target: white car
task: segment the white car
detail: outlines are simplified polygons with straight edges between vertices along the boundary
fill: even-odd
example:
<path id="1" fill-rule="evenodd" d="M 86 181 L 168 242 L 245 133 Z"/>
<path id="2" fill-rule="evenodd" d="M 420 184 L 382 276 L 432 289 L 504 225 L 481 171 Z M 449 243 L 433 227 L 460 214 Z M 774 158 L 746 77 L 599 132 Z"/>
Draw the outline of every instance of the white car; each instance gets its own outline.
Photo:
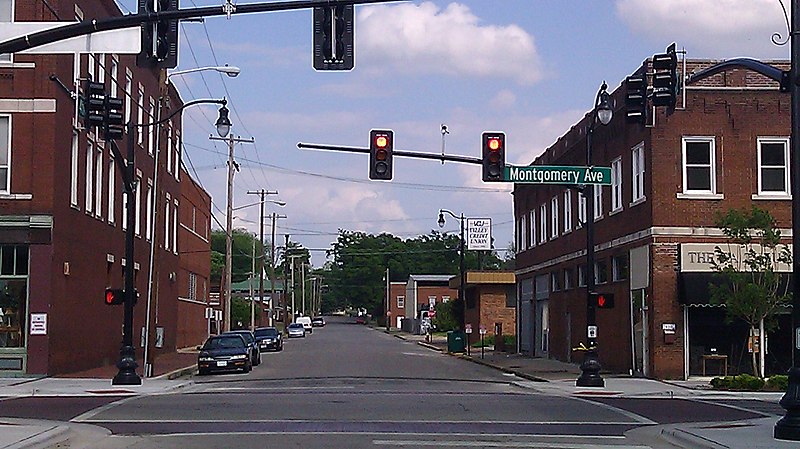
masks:
<path id="1" fill-rule="evenodd" d="M 295 323 L 303 324 L 302 325 L 307 333 L 313 333 L 313 327 L 311 318 L 307 316 L 303 316 L 295 318 Z"/>

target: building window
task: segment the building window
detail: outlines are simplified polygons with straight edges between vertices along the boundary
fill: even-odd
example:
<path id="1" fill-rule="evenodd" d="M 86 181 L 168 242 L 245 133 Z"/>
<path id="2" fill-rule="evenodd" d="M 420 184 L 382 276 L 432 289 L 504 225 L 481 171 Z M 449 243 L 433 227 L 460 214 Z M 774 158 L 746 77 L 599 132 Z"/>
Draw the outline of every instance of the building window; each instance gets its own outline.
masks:
<path id="1" fill-rule="evenodd" d="M 790 195 L 790 180 L 788 164 L 789 158 L 789 140 L 785 138 L 758 139 L 758 162 L 759 166 L 758 175 L 758 195 L 769 195 L 786 196 Z"/>
<path id="2" fill-rule="evenodd" d="M 559 275 L 560 274 L 556 271 L 552 272 L 551 272 L 550 276 L 551 284 L 551 290 L 552 292 L 556 292 L 561 290 L 561 285 Z"/>
<path id="3" fill-rule="evenodd" d="M 529 223 L 528 230 L 530 237 L 528 244 L 528 248 L 532 248 L 532 247 L 536 246 L 536 214 L 535 210 L 531 210 L 529 214 Z"/>
<path id="4" fill-rule="evenodd" d="M 128 212 L 128 196 L 127 192 L 123 191 L 122 196 L 122 205 L 121 203 L 122 211 L 122 222 L 121 222 L 123 230 L 127 230 Z"/>
<path id="5" fill-rule="evenodd" d="M 558 214 L 559 214 L 558 205 L 558 196 L 554 196 L 551 200 L 551 237 L 556 239 L 559 235 Z"/>
<path id="6" fill-rule="evenodd" d="M 436 302 L 436 296 L 428 296 L 429 309 L 432 310 L 435 308 Z"/>
<path id="7" fill-rule="evenodd" d="M 174 148 L 175 152 L 174 163 L 174 176 L 176 180 L 179 180 L 180 167 L 181 155 L 181 145 L 180 134 L 176 129 L 175 136 Z"/>
<path id="8" fill-rule="evenodd" d="M 0 116 L 0 192 L 6 193 L 10 193 L 11 169 L 11 120 L 10 116 Z M 75 196 L 75 201 L 77 204 L 77 187 L 76 185 Z M 74 143 L 77 144 L 76 138 L 73 134 Z M 77 149 L 75 149 L 75 156 L 77 156 Z M 77 169 L 77 160 L 75 163 Z"/>
<path id="9" fill-rule="evenodd" d="M 172 233 L 173 233 L 172 240 L 173 238 L 173 253 L 177 255 L 178 253 L 178 246 L 177 233 L 179 218 L 179 202 L 177 198 L 174 201 L 174 208 Z"/>
<path id="10" fill-rule="evenodd" d="M 170 217 L 171 201 L 171 197 L 169 193 L 166 194 L 165 219 L 164 245 L 165 250 L 170 251 Z"/>
<path id="11" fill-rule="evenodd" d="M 150 179 L 148 179 L 147 184 L 146 207 L 146 239 L 151 241 L 153 230 L 153 218 L 152 214 L 153 210 L 153 181 Z"/>
<path id="12" fill-rule="evenodd" d="M 539 222 L 540 226 L 540 230 L 539 243 L 543 243 L 547 241 L 547 225 L 546 227 L 547 219 L 547 211 L 546 204 L 542 204 L 540 207 L 540 220 Z"/>
<path id="13" fill-rule="evenodd" d="M 113 97 L 117 97 L 118 93 L 118 85 L 119 81 L 118 77 L 119 67 L 119 57 L 116 55 L 111 55 L 110 79 L 111 77 L 110 86 L 110 95 Z"/>
<path id="14" fill-rule="evenodd" d="M 143 85 L 139 84 L 138 91 L 138 98 L 137 107 L 138 112 L 136 125 L 140 125 L 144 123 L 145 94 Z M 137 127 L 138 131 L 137 136 L 137 142 L 140 146 L 143 145 L 143 130 L 141 127 Z"/>
<path id="15" fill-rule="evenodd" d="M 98 218 L 102 218 L 102 203 L 103 177 L 104 161 L 102 148 L 98 145 L 97 148 L 95 166 L 95 216 Z"/>
<path id="16" fill-rule="evenodd" d="M 628 265 L 628 258 L 626 254 L 615 256 L 612 259 L 612 277 L 613 281 L 619 281 L 627 279 L 629 270 Z"/>
<path id="17" fill-rule="evenodd" d="M 189 282 L 188 291 L 189 300 L 196 301 L 197 299 L 197 275 L 191 271 L 188 278 Z"/>
<path id="18" fill-rule="evenodd" d="M 527 231 L 522 227 L 522 218 L 517 216 L 516 223 L 515 231 L 516 243 L 516 254 L 521 252 L 525 249 L 522 245 L 522 233 Z"/>
<path id="19" fill-rule="evenodd" d="M 577 226 L 578 228 L 582 227 L 584 223 L 586 223 L 587 210 L 587 206 L 586 197 L 582 191 L 578 193 L 578 222 Z"/>
<path id="20" fill-rule="evenodd" d="M 623 207 L 622 202 L 622 161 L 620 157 L 611 162 L 612 175 L 611 198 L 611 211 L 612 213 L 620 211 Z"/>
<path id="21" fill-rule="evenodd" d="M 133 83 L 132 78 L 132 73 L 128 70 L 126 70 L 125 87 L 125 96 L 124 100 L 125 106 L 125 123 L 130 123 L 131 118 L 132 100 L 132 87 Z"/>
<path id="22" fill-rule="evenodd" d="M 0 245 L 0 291 L 2 302 L 0 309 L 0 348 L 21 348 L 25 347 L 27 317 L 28 289 L 29 255 L 27 246 L 19 245 Z"/>
<path id="23" fill-rule="evenodd" d="M 572 190 L 568 189 L 564 193 L 564 233 L 569 233 L 572 229 L 572 193 L 571 195 Z"/>
<path id="24" fill-rule="evenodd" d="M 404 308 L 405 298 L 404 296 L 397 296 L 396 299 L 397 308 Z"/>
<path id="25" fill-rule="evenodd" d="M 442 298 L 442 302 L 445 303 L 449 302 L 450 300 L 450 296 L 446 295 L 443 295 Z"/>
<path id="26" fill-rule="evenodd" d="M 107 215 L 108 219 L 108 223 L 114 224 L 115 220 L 115 168 L 115 160 L 110 156 L 108 166 L 108 213 Z"/>
<path id="27" fill-rule="evenodd" d="M 636 203 L 645 199 L 644 188 L 645 165 L 644 154 L 644 143 L 641 143 L 632 149 L 632 203 Z"/>
<path id="28" fill-rule="evenodd" d="M 586 285 L 586 265 L 580 265 L 578 268 L 578 287 L 585 287 Z"/>
<path id="29" fill-rule="evenodd" d="M 528 244 L 529 240 L 528 227 L 526 221 L 526 215 L 523 214 L 520 218 L 521 221 L 520 226 L 522 230 L 521 241 L 521 250 L 525 250 L 531 246 Z"/>
<path id="30" fill-rule="evenodd" d="M 608 282 L 608 277 L 607 262 L 604 260 L 599 260 L 595 262 L 595 284 L 603 284 Z"/>
<path id="31" fill-rule="evenodd" d="M 563 271 L 564 277 L 564 290 L 569 290 L 573 288 L 573 270 L 566 267 Z"/>
<path id="32" fill-rule="evenodd" d="M 713 137 L 683 138 L 683 193 L 689 194 L 693 193 L 708 194 L 716 194 L 715 163 L 715 142 Z"/>
<path id="33" fill-rule="evenodd" d="M 170 121 L 167 130 L 167 148 L 166 152 L 167 160 L 167 173 L 172 173 L 172 143 L 173 145 L 172 138 L 172 125 Z"/>
<path id="34" fill-rule="evenodd" d="M 602 185 L 593 185 L 594 210 L 594 218 L 595 220 L 599 219 L 603 217 L 603 212 L 602 189 Z"/>
<path id="35" fill-rule="evenodd" d="M 4 0 L 0 2 L 0 22 L 14 22 L 14 0 Z M 0 62 L 12 62 L 12 53 L 0 54 Z"/>
<path id="36" fill-rule="evenodd" d="M 154 153 L 154 138 L 156 131 L 157 125 L 147 127 L 147 140 L 148 154 L 152 156 Z M 156 115 L 156 111 L 155 100 L 150 96 L 149 103 L 149 115 L 148 122 L 153 122 Z"/>
<path id="37" fill-rule="evenodd" d="M 87 214 L 91 214 L 94 203 L 93 190 L 94 182 L 93 184 L 94 156 L 94 146 L 92 141 L 89 141 L 87 145 L 86 157 L 85 196 L 85 209 Z"/>
<path id="38" fill-rule="evenodd" d="M 135 218 L 134 231 L 136 236 L 141 236 L 141 201 L 142 197 L 141 193 L 142 189 L 142 178 L 137 176 L 136 182 L 135 199 Z"/>
<path id="39" fill-rule="evenodd" d="M 79 148 L 78 144 L 79 140 L 79 134 L 73 129 L 71 148 L 71 167 L 70 190 L 70 205 L 78 208 L 78 184 Z M 5 184 L 4 178 L 6 178 L 3 173 L 7 174 L 7 170 L 4 172 L 0 167 L 0 191 Z M 2 132 L 2 128 L 3 118 L 0 118 L 0 132 Z M 0 139 L 0 145 L 7 141 L 4 139 Z M 0 150 L 0 158 L 6 153 Z"/>

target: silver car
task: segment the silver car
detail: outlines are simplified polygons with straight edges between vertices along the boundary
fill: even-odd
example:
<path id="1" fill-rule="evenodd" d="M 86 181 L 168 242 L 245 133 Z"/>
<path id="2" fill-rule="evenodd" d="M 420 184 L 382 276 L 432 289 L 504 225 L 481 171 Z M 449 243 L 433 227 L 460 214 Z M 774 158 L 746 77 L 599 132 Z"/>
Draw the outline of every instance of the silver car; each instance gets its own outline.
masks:
<path id="1" fill-rule="evenodd" d="M 303 325 L 299 323 L 291 323 L 287 328 L 289 338 L 304 338 L 306 333 L 305 329 Z"/>

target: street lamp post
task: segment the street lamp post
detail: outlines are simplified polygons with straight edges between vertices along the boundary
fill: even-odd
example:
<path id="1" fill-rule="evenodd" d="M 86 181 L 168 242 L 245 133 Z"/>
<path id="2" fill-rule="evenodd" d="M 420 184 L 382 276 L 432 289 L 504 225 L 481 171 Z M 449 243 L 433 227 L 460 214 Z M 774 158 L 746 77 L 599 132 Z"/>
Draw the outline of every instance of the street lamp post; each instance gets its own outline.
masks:
<path id="1" fill-rule="evenodd" d="M 800 79 L 800 39 L 797 34 L 800 24 L 800 1 L 792 0 L 791 19 L 789 36 L 791 43 L 791 65 L 789 74 L 790 78 L 789 84 L 791 95 L 791 163 L 790 180 L 792 196 L 792 241 L 793 245 L 792 256 L 793 271 L 792 282 L 792 324 L 794 328 L 794 342 L 792 362 L 792 366 L 788 372 L 788 384 L 786 392 L 780 401 L 780 405 L 786 410 L 786 415 L 775 424 L 773 434 L 775 438 L 796 441 L 800 440 L 800 87 L 798 83 Z"/>
<path id="2" fill-rule="evenodd" d="M 463 308 L 462 323 L 462 330 L 464 330 L 466 326 L 466 315 L 467 303 L 465 293 L 465 285 L 466 279 L 465 266 L 464 223 L 465 217 L 463 213 L 459 216 L 447 209 L 440 209 L 439 212 L 438 224 L 440 228 L 443 228 L 445 224 L 444 212 L 455 218 L 460 220 L 460 222 L 459 265 L 460 278 L 459 287 L 459 298 L 461 299 Z M 469 342 L 467 342 L 467 349 L 469 352 Z"/>
<path id="3" fill-rule="evenodd" d="M 201 71 L 213 70 L 227 75 L 230 77 L 235 77 L 239 75 L 240 71 L 238 67 L 226 65 L 224 66 L 219 66 L 201 67 L 171 72 L 167 77 L 166 84 L 169 84 L 169 78 L 173 76 L 189 73 Z"/>
<path id="4" fill-rule="evenodd" d="M 598 359 L 597 346 L 597 335 L 596 308 L 590 299 L 595 287 L 594 258 L 594 191 L 586 184 L 582 190 L 587 204 L 585 221 L 586 237 L 586 273 L 587 333 L 587 347 L 584 360 L 580 367 L 582 372 L 576 382 L 576 386 L 587 387 L 604 387 L 604 381 L 600 374 L 601 365 Z M 587 135 L 586 160 L 587 166 L 592 166 L 592 140 L 595 124 L 599 121 L 602 125 L 606 125 L 610 122 L 613 115 L 609 100 L 609 95 L 607 91 L 607 85 L 604 81 L 597 93 L 592 116 L 589 125 Z M 592 191 L 591 198 L 586 198 L 586 193 Z"/>
<path id="5" fill-rule="evenodd" d="M 187 102 L 165 118 L 152 123 L 138 124 L 131 122 L 127 123 L 127 161 L 123 162 L 120 151 L 115 142 L 111 139 L 111 146 L 117 161 L 121 164 L 125 164 L 122 170 L 125 192 L 127 196 L 126 206 L 127 216 L 125 252 L 125 296 L 123 322 L 123 338 L 120 353 L 120 359 L 117 364 L 119 370 L 112 380 L 112 385 L 140 385 L 142 381 L 140 376 L 135 371 L 138 365 L 135 359 L 135 350 L 133 346 L 133 310 L 136 293 L 134 287 L 134 244 L 135 204 L 132 198 L 137 187 L 134 182 L 135 170 L 135 157 L 134 132 L 137 127 L 144 128 L 161 124 L 188 107 L 197 104 L 209 103 L 222 104 L 219 112 L 221 117 L 225 109 L 226 100 L 213 100 L 204 99 Z M 219 133 L 226 129 L 217 127 Z"/>

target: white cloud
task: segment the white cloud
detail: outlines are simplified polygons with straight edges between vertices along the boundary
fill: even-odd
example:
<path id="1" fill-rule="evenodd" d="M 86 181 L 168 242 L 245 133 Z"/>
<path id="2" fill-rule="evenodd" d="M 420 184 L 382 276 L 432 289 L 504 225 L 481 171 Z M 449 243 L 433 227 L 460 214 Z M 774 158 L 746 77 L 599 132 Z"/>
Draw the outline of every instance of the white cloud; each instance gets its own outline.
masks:
<path id="1" fill-rule="evenodd" d="M 493 108 L 500 111 L 504 110 L 513 106 L 516 102 L 516 95 L 510 90 L 505 89 L 500 91 L 492 98 L 490 102 Z"/>
<path id="2" fill-rule="evenodd" d="M 616 0 L 616 13 L 635 33 L 666 42 L 675 41 L 696 56 L 717 57 L 743 56 L 764 57 L 773 57 L 786 54 L 787 47 L 776 47 L 769 39 L 775 31 L 786 37 L 786 26 L 783 13 L 778 0 Z"/>
<path id="3" fill-rule="evenodd" d="M 444 10 L 429 1 L 418 4 L 381 5 L 360 8 L 357 29 L 358 66 L 371 72 L 384 73 L 388 71 L 425 74 L 430 73 L 458 76 L 500 76 L 514 79 L 521 84 L 532 84 L 541 78 L 541 66 L 533 37 L 517 25 L 495 26 L 482 24 L 466 5 L 451 2 Z"/>

